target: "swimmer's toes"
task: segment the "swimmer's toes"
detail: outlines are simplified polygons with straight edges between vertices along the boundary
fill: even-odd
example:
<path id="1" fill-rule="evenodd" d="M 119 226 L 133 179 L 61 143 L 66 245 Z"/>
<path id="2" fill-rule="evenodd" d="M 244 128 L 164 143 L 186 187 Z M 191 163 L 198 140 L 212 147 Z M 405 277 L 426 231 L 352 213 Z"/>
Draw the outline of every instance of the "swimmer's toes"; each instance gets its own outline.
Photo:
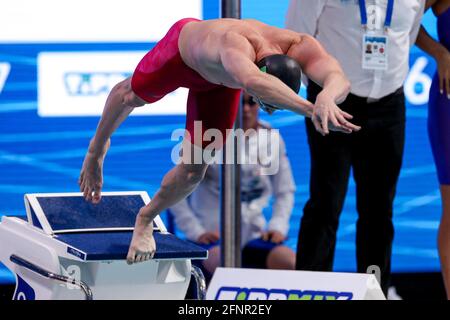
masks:
<path id="1" fill-rule="evenodd" d="M 135 262 L 135 250 L 134 250 L 130 248 L 127 256 L 127 264 L 131 265 L 132 264 Z"/>

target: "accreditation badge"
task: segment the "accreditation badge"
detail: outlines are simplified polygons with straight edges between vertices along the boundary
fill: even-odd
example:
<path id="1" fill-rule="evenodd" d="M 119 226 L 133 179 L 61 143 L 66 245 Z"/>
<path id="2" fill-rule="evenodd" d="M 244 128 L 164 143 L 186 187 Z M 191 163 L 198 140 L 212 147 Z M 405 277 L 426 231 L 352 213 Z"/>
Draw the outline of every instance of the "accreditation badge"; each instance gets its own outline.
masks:
<path id="1" fill-rule="evenodd" d="M 362 68 L 366 70 L 387 70 L 388 66 L 388 39 L 386 35 L 375 36 L 364 34 L 362 44 Z"/>

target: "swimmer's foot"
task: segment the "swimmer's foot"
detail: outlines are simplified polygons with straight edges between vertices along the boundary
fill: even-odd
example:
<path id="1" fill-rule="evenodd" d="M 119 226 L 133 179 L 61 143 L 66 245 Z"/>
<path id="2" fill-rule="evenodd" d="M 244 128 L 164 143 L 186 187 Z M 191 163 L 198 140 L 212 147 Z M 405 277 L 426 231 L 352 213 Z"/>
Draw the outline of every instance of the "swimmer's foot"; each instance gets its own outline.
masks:
<path id="1" fill-rule="evenodd" d="M 156 244 L 153 235 L 153 221 L 139 214 L 138 214 L 136 218 L 135 227 L 132 238 L 127 257 L 127 263 L 130 264 L 146 261 L 153 258 L 156 248 Z"/>

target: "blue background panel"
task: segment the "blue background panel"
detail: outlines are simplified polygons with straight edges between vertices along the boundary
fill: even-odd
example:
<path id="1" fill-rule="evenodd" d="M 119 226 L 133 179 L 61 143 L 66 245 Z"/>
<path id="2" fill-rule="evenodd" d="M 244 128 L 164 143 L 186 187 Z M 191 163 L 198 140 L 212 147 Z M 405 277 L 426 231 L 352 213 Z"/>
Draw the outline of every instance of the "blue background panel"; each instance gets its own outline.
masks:
<path id="1" fill-rule="evenodd" d="M 85 152 L 98 122 L 98 117 L 42 118 L 37 115 L 37 54 L 42 51 L 122 51 L 148 50 L 155 44 L 149 43 L 84 43 L 0 45 L 0 63 L 8 63 L 12 67 L 0 95 L 0 199 L 0 215 L 24 215 L 23 194 L 43 192 L 78 192 L 77 181 Z M 414 47 L 411 53 L 410 64 L 419 76 L 415 75 L 407 84 L 407 119 L 405 157 L 395 202 L 394 217 L 396 232 L 393 250 L 393 271 L 438 271 L 439 267 L 436 239 L 441 210 L 438 185 L 426 129 L 427 113 L 427 101 L 419 98 L 426 90 L 428 83 L 435 71 L 435 63 L 430 57 Z M 184 128 L 184 116 L 144 116 L 129 118 L 114 135 L 104 168 L 104 191 L 137 190 L 146 190 L 151 197 L 157 189 L 164 174 L 172 167 L 171 150 L 178 143 L 170 139 L 173 129 Z M 310 163 L 303 118 L 286 112 L 278 112 L 272 116 L 262 114 L 262 118 L 280 130 L 285 140 L 297 187 L 295 202 L 289 234 L 288 245 L 295 249 L 302 209 L 307 199 Z M 356 270 L 355 251 L 355 230 L 356 214 L 354 185 L 351 181 L 340 225 L 334 269 L 341 271 L 352 271 Z M 266 1 L 242 0 L 243 18 L 255 18 L 282 28 L 289 0 Z M 204 0 L 204 17 L 213 18 L 219 15 L 219 0 Z M 436 36 L 434 17 L 429 12 L 424 19 L 424 24 L 432 35 Z M 13 280 L 11 274 L 0 268 L 0 282 Z M 264 213 L 270 216 L 270 208 Z"/>

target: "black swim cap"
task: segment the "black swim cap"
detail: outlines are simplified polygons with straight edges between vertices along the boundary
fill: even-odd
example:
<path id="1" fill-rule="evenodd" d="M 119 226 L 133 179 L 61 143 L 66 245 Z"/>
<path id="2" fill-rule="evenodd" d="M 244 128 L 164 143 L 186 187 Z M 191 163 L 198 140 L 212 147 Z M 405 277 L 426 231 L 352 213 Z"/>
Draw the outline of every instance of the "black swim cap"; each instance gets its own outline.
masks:
<path id="1" fill-rule="evenodd" d="M 298 62 L 294 59 L 286 55 L 280 54 L 274 54 L 266 57 L 257 62 L 257 65 L 261 71 L 265 72 L 278 78 L 285 84 L 298 94 L 300 89 L 301 83 L 301 74 L 302 76 L 301 68 Z"/>

